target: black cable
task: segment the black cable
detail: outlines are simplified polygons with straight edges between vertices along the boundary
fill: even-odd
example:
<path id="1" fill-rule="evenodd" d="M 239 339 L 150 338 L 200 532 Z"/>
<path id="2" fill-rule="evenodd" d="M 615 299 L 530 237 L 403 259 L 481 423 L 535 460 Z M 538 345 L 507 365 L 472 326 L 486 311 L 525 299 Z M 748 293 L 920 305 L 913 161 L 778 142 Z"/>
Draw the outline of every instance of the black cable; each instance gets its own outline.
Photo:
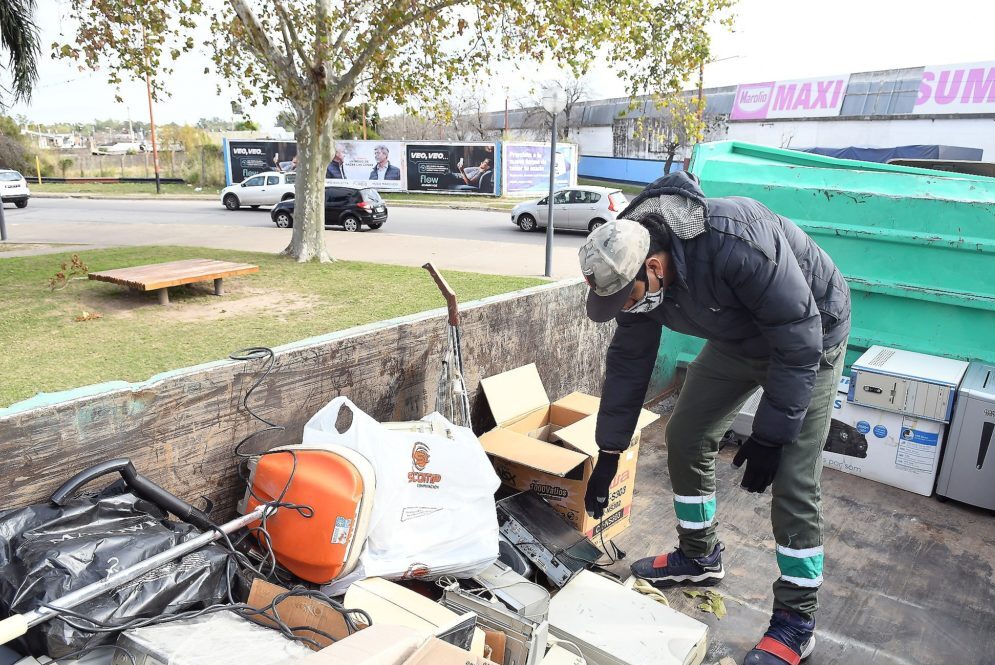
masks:
<path id="1" fill-rule="evenodd" d="M 70 653 L 59 658 L 53 660 L 54 664 L 62 661 L 76 659 L 98 650 L 105 649 L 110 649 L 120 651 L 126 655 L 131 665 L 137 665 L 137 660 L 132 652 L 125 648 L 115 644 L 106 644 L 87 647 Z"/>

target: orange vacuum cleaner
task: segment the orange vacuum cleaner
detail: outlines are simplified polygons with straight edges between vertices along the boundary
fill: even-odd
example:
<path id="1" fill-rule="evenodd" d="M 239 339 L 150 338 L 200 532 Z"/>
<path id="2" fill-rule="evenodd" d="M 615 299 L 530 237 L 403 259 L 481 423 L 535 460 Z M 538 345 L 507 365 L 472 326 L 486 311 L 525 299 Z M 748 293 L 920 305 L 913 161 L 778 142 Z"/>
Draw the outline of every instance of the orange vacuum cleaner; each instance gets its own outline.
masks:
<path id="1" fill-rule="evenodd" d="M 300 444 L 276 448 L 248 461 L 249 487 L 238 509 L 245 515 L 263 503 L 275 501 L 309 507 L 301 510 L 283 508 L 265 521 L 270 543 L 260 543 L 264 549 L 269 546 L 279 564 L 303 580 L 324 585 L 351 572 L 356 566 L 367 536 L 375 491 L 375 470 L 366 458 L 352 449 L 330 444 L 310 445 Z M 257 541 L 263 536 L 257 533 Z"/>

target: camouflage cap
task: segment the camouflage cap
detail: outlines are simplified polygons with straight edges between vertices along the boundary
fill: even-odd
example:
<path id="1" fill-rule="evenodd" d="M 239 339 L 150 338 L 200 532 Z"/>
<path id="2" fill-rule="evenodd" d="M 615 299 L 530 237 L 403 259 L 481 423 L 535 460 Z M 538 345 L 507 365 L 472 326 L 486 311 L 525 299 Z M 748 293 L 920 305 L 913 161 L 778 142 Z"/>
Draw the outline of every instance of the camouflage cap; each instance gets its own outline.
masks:
<path id="1" fill-rule="evenodd" d="M 650 244 L 650 233 L 636 221 L 618 220 L 603 225 L 591 233 L 579 252 L 581 270 L 590 288 L 587 301 L 587 315 L 593 320 L 599 322 L 608 321 L 619 313 L 632 291 L 637 273 L 646 259 Z"/>

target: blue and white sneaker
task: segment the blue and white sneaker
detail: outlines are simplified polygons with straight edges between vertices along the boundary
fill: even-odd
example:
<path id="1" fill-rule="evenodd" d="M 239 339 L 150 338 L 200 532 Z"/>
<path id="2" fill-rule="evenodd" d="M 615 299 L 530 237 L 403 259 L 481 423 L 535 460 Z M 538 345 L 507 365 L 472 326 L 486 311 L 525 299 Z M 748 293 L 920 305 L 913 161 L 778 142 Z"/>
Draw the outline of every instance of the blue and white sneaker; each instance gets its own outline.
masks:
<path id="1" fill-rule="evenodd" d="M 815 619 L 806 619 L 800 614 L 787 610 L 774 610 L 768 630 L 758 644 L 745 657 L 742 665 L 797 665 L 814 651 L 815 644 Z"/>
<path id="2" fill-rule="evenodd" d="M 648 581 L 655 586 L 662 587 L 683 583 L 705 586 L 716 585 L 725 575 L 721 560 L 721 553 L 724 548 L 721 543 L 717 543 L 711 553 L 705 557 L 691 558 L 684 555 L 679 548 L 669 553 L 641 559 L 631 564 L 630 569 L 634 576 Z"/>

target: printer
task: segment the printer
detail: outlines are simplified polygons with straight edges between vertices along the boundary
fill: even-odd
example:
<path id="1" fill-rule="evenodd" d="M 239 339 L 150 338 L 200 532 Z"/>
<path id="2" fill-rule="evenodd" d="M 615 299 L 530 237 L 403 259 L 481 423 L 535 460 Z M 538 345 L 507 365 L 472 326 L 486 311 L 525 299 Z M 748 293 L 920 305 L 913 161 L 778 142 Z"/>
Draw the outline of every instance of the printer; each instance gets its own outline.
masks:
<path id="1" fill-rule="evenodd" d="M 972 361 L 958 391 L 947 442 L 940 468 L 936 492 L 940 496 L 995 511 L 995 365 Z"/>

